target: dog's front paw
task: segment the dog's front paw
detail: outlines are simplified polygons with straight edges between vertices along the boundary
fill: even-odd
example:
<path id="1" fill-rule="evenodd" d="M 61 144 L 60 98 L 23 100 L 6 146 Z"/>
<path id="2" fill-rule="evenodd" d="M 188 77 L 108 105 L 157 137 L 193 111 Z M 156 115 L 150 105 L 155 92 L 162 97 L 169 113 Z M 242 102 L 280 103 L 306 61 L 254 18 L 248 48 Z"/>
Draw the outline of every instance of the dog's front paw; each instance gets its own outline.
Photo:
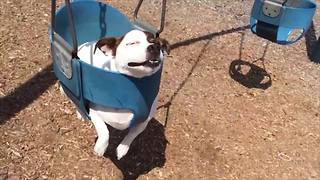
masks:
<path id="1" fill-rule="evenodd" d="M 127 145 L 120 144 L 117 148 L 117 159 L 119 160 L 124 156 L 126 155 L 129 149 L 129 146 Z"/>
<path id="2" fill-rule="evenodd" d="M 104 145 L 106 144 L 96 143 L 94 148 L 95 154 L 97 154 L 99 156 L 103 156 L 108 146 L 108 144 Z"/>

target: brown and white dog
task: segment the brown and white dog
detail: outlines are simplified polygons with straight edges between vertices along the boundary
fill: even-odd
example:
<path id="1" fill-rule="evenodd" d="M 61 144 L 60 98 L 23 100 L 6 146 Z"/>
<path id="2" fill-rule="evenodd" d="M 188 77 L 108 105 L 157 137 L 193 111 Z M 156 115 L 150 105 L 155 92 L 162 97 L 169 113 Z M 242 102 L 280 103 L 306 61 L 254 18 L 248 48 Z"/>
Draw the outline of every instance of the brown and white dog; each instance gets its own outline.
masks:
<path id="1" fill-rule="evenodd" d="M 94 66 L 100 68 L 110 71 L 117 72 L 133 77 L 140 78 L 154 74 L 161 68 L 163 61 L 165 52 L 169 53 L 169 46 L 167 40 L 156 38 L 150 33 L 137 30 L 132 30 L 120 38 L 109 37 L 102 39 L 97 42 L 91 42 L 83 44 L 79 48 L 78 55 L 81 60 Z M 89 114 L 97 132 L 98 138 L 95 145 L 94 150 L 97 155 L 102 156 L 105 152 L 109 143 L 109 132 L 106 124 L 108 124 L 116 129 L 123 130 L 129 127 L 133 114 L 130 110 L 124 109 L 116 109 L 104 107 L 91 103 L 89 106 Z M 156 112 L 157 102 L 157 96 L 153 103 L 147 120 L 134 126 L 129 129 L 129 132 L 118 146 L 117 149 L 117 158 L 120 159 L 125 155 L 126 155 L 132 142 L 145 128 Z M 81 118 L 80 112 L 77 112 L 79 118 Z"/>

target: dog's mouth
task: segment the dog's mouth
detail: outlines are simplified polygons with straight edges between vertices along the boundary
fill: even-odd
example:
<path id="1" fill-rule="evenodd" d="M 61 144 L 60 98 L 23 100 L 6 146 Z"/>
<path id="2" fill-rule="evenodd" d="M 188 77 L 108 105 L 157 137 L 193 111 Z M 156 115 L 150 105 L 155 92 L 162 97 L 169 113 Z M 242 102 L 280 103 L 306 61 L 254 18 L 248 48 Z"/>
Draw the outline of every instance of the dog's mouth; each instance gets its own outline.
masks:
<path id="1" fill-rule="evenodd" d="M 145 61 L 140 63 L 132 62 L 128 63 L 128 66 L 132 67 L 143 66 L 154 68 L 160 65 L 161 64 L 161 60 L 157 59 L 149 59 L 151 60 L 147 60 Z"/>

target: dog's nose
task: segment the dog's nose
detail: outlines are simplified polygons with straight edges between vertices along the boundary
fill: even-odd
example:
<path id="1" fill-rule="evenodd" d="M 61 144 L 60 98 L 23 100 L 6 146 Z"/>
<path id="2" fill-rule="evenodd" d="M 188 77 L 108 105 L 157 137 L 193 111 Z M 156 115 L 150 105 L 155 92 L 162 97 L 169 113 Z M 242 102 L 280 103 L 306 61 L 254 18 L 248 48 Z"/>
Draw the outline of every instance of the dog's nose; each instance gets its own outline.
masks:
<path id="1" fill-rule="evenodd" d="M 160 44 L 154 43 L 156 44 L 153 44 L 147 47 L 149 48 L 147 48 L 148 52 L 149 52 L 153 54 L 154 53 L 159 53 L 161 46 L 160 48 Z"/>

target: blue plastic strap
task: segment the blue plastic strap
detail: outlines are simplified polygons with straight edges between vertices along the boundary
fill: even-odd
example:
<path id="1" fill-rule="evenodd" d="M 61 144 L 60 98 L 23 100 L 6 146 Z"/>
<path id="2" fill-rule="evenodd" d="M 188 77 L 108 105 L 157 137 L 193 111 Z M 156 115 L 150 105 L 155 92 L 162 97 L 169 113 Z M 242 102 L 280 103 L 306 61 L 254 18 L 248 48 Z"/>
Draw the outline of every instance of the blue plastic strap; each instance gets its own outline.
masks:
<path id="1" fill-rule="evenodd" d="M 72 55 L 70 55 L 71 70 L 71 74 L 68 78 L 65 73 L 63 73 L 61 68 L 55 58 L 60 58 L 56 56 L 58 52 L 64 49 L 58 49 L 54 45 L 54 41 L 58 41 L 55 37 L 61 36 L 57 34 L 55 36 L 56 26 L 61 25 L 56 22 L 56 0 L 52 0 L 51 3 L 51 21 L 50 38 L 52 54 L 54 71 L 56 75 L 59 80 L 61 85 L 68 97 L 77 105 L 79 109 L 82 113 L 84 115 L 89 119 L 88 111 L 86 108 L 86 103 L 83 97 L 82 89 L 81 74 L 81 67 L 79 62 L 75 59 L 71 60 L 71 56 L 77 57 L 77 40 L 74 19 L 70 2 L 69 0 L 66 0 L 66 7 L 67 9 L 70 27 L 71 29 L 67 29 L 72 35 L 73 47 L 74 45 Z"/>
<path id="2" fill-rule="evenodd" d="M 87 63 L 81 62 L 82 70 L 82 76 L 83 88 L 84 86 L 83 92 L 84 98 L 90 102 L 101 105 L 105 107 L 115 108 L 120 109 L 127 109 L 133 111 L 134 116 L 130 124 L 134 124 L 145 120 L 148 118 L 151 107 L 159 91 L 160 82 L 161 74 L 161 70 L 154 74 L 150 76 L 142 78 L 138 78 L 130 77 L 116 73 L 110 72 L 105 71 L 105 70 L 93 67 Z"/>
<path id="3" fill-rule="evenodd" d="M 87 107 L 87 102 L 84 98 L 83 93 L 83 87 L 81 79 L 82 75 L 81 66 L 81 64 L 79 60 L 72 60 L 72 71 L 73 75 L 71 79 L 69 79 L 62 73 L 60 68 L 58 66 L 54 60 L 53 62 L 53 66 L 55 74 L 59 80 L 67 96 L 71 99 L 81 112 L 88 119 L 90 119 Z"/>

